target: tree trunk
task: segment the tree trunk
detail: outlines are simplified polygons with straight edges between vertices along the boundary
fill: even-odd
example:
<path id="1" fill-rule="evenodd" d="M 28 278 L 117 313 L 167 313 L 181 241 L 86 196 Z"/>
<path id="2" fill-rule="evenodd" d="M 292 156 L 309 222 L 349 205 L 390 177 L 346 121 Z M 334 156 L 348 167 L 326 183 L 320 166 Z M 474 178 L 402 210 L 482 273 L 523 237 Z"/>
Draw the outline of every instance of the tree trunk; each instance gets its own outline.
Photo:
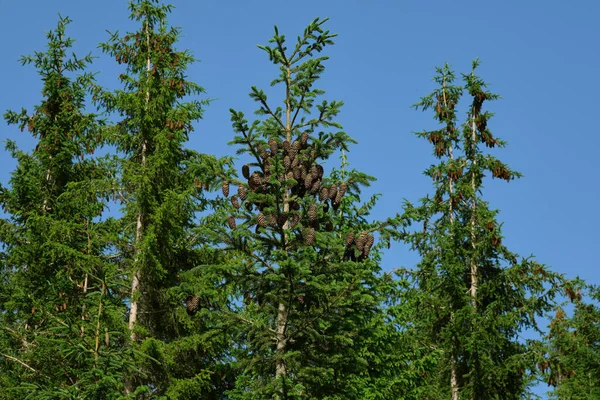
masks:
<path id="1" fill-rule="evenodd" d="M 141 270 L 138 264 L 140 251 L 140 244 L 143 238 L 145 228 L 144 223 L 144 210 L 138 209 L 135 239 L 135 255 L 134 266 L 135 270 L 131 285 L 129 319 L 128 326 L 130 333 L 130 338 L 131 342 L 135 342 L 137 338 L 135 331 L 135 326 L 138 318 L 139 308 L 139 301 L 137 293 L 140 291 Z M 147 83 L 145 103 L 145 107 L 147 112 L 150 99 L 151 60 L 150 57 L 150 40 L 149 23 L 146 19 L 145 27 L 147 51 L 148 51 L 146 71 Z M 145 171 L 147 160 L 147 152 L 148 148 L 147 137 L 145 137 L 142 143 L 141 156 L 141 169 L 143 174 Z M 133 382 L 131 378 L 125 378 L 125 390 L 128 395 L 133 392 Z M 145 133 L 142 130 L 142 135 Z"/>
<path id="2" fill-rule="evenodd" d="M 278 306 L 276 337 L 276 345 L 277 353 L 275 377 L 278 380 L 287 376 L 287 369 L 284 357 L 287 344 L 286 331 L 288 319 L 288 310 L 286 304 L 280 302 Z M 291 143 L 292 139 L 291 112 L 291 105 L 290 98 L 291 94 L 290 90 L 291 78 L 291 71 L 289 67 L 287 68 L 286 91 L 286 140 Z M 289 201 L 290 195 L 287 189 L 284 198 L 283 210 L 286 215 L 289 211 Z M 284 232 L 283 241 L 284 245 L 287 249 L 287 236 Z M 286 221 L 283 227 L 284 230 L 288 228 L 289 221 Z"/>
<path id="3" fill-rule="evenodd" d="M 451 355 L 450 366 L 450 376 L 451 398 L 453 400 L 459 400 L 459 388 L 458 384 L 457 361 L 453 351 Z M 452 229 L 455 220 L 454 215 L 453 201 L 451 200 L 449 202 L 449 217 L 451 229 L 451 234 L 453 234 Z M 446 83 L 444 77 L 443 90 L 443 94 L 444 108 L 448 110 L 448 105 L 446 93 Z M 453 181 L 452 177 L 449 177 L 449 193 L 450 199 L 452 199 L 454 188 Z M 453 153 L 453 144 L 451 144 L 449 148 L 449 156 L 450 160 L 454 160 Z M 451 321 L 454 322 L 454 315 L 452 312 L 451 317 Z"/>
<path id="4" fill-rule="evenodd" d="M 473 252 L 471 259 L 470 271 L 471 279 L 471 286 L 470 290 L 472 305 L 475 312 L 477 309 L 477 297 L 478 275 L 478 267 L 475 259 L 474 252 L 476 245 L 475 241 L 476 239 L 475 235 L 476 209 L 475 175 L 471 174 L 471 184 L 473 191 L 471 202 L 471 233 L 470 231 L 471 239 L 471 245 Z M 475 116 L 473 116 L 472 124 L 471 128 L 472 132 L 472 141 L 474 147 L 476 145 Z M 473 164 L 477 163 L 476 158 L 472 160 Z"/>

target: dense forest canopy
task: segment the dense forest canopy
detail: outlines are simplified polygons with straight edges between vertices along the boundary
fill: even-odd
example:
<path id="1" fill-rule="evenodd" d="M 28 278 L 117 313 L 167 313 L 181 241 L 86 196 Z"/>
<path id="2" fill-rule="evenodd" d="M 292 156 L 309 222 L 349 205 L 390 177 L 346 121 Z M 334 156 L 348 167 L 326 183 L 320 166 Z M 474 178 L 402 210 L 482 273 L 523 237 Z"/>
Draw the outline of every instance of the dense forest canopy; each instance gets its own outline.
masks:
<path id="1" fill-rule="evenodd" d="M 396 132 L 370 132 L 368 144 L 359 143 L 343 121 L 347 105 L 330 85 L 338 35 L 327 18 L 314 18 L 296 33 L 279 26 L 254 51 L 264 55 L 258 68 L 271 74 L 248 85 L 249 96 L 235 98 L 222 125 L 228 136 L 203 131 L 201 120 L 221 95 L 205 90 L 207 76 L 196 82 L 189 72 L 203 49 L 182 47 L 185 28 L 170 24 L 175 8 L 156 0 L 130 0 L 128 26 L 109 32 L 98 46 L 99 57 L 114 64 L 112 80 L 97 73 L 95 56 L 75 52 L 70 19 L 62 15 L 47 33 L 45 47 L 22 57 L 23 69 L 37 72 L 41 91 L 33 106 L 23 106 L 6 92 L 5 130 L 23 132 L 18 140 L 5 139 L 3 151 L 14 167 L 0 187 L 0 382 L 0 398 L 61 399 L 509 399 L 536 398 L 542 384 L 550 397 L 560 399 L 600 399 L 600 289 L 591 283 L 553 269 L 551 260 L 538 260 L 521 242 L 515 251 L 493 197 L 525 177 L 507 159 L 501 111 L 496 114 L 502 88 L 488 84 L 478 57 L 462 71 L 443 61 L 432 69 L 432 82 L 413 99 L 413 113 L 428 115 L 423 127 L 398 124 Z M 380 157 L 391 135 L 412 133 L 429 161 L 400 171 L 392 157 Z M 394 177 L 392 193 L 402 192 L 405 174 L 423 175 L 427 180 L 418 193 L 390 207 L 372 188 L 379 172 Z M 362 170 L 352 159 L 361 145 L 380 169 Z M 210 146 L 217 138 L 230 147 L 226 155 Z M 411 250 L 405 260 L 396 248 Z"/>

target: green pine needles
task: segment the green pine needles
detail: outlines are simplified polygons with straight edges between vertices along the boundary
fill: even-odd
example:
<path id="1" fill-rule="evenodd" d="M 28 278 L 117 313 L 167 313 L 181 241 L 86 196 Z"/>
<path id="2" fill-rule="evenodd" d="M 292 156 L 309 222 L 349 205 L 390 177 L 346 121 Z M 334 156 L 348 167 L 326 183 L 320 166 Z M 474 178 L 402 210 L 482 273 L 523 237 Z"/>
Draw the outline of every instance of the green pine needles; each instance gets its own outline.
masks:
<path id="1" fill-rule="evenodd" d="M 529 257 L 520 257 L 505 246 L 498 214 L 482 196 L 487 177 L 509 182 L 522 176 L 495 156 L 506 145 L 493 130 L 489 102 L 499 99 L 477 74 L 478 60 L 460 83 L 448 64 L 436 70 L 436 89 L 413 107 L 432 113 L 437 127 L 416 134 L 430 143 L 436 163 L 424 172 L 433 181 L 433 190 L 416 204 L 406 202 L 401 214 L 377 221 L 371 216 L 380 194 L 361 201 L 362 191 L 376 179 L 350 167 L 348 152 L 356 143 L 338 122 L 344 101 L 328 99 L 320 84 L 336 35 L 326 29 L 327 19 L 316 18 L 291 42 L 276 28 L 267 45 L 258 46 L 277 70 L 269 89 L 250 88 L 255 120 L 232 108 L 233 144 L 239 160 L 211 155 L 211 148 L 188 149 L 189 137 L 204 134 L 199 123 L 208 104 L 203 88 L 188 76 L 193 54 L 177 47 L 182 31 L 167 22 L 173 7 L 154 0 L 133 0 L 128 4 L 134 31 L 113 34 L 98 48 L 116 64 L 120 88 L 111 92 L 99 86 L 91 72 L 93 57 L 72 55 L 73 40 L 65 33 L 70 20 L 60 17 L 57 28 L 47 33 L 47 50 L 22 59 L 23 65 L 34 65 L 43 83 L 41 98 L 33 110 L 6 111 L 5 122 L 30 135 L 35 145 L 29 153 L 8 140 L 4 149 L 18 163 L 7 185 L 0 186 L 0 345 L 0 398 L 51 399 L 433 399 L 518 399 L 531 397 L 531 385 L 543 380 L 553 387 L 555 398 L 598 398 L 598 289 L 577 280 L 569 281 Z M 415 268 L 386 270 L 382 255 L 392 240 L 403 241 L 420 255 Z M 547 332 L 537 324 L 552 311 L 556 313 Z M 556 306 L 563 295 L 572 305 Z"/>

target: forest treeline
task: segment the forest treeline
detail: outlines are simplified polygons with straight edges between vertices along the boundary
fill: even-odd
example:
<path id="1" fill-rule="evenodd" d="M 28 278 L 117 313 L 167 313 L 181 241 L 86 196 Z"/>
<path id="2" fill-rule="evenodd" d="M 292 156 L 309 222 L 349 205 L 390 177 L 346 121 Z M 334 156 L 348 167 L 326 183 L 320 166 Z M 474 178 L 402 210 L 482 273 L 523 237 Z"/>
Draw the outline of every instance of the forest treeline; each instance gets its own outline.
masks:
<path id="1" fill-rule="evenodd" d="M 491 209 L 482 192 L 485 179 L 514 180 L 521 175 L 495 156 L 507 144 L 495 134 L 488 104 L 498 98 L 477 73 L 477 59 L 470 70 L 458 76 L 447 64 L 436 69 L 434 92 L 415 100 L 414 108 L 432 115 L 431 130 L 416 134 L 431 145 L 435 163 L 424 172 L 432 180 L 432 190 L 378 221 L 371 216 L 378 197 L 363 198 L 361 192 L 374 178 L 351 167 L 347 151 L 355 142 L 336 120 L 344 105 L 342 100 L 326 100 L 319 82 L 336 35 L 326 30 L 326 19 L 316 19 L 290 41 L 277 30 L 261 49 L 274 70 L 272 88 L 282 94 L 283 102 L 273 102 L 259 86 L 251 86 L 250 101 L 234 105 L 253 110 L 253 118 L 231 108 L 231 149 L 241 158 L 211 156 L 210 150 L 185 147 L 208 104 L 202 86 L 187 79 L 186 70 L 194 60 L 190 51 L 176 48 L 181 29 L 168 25 L 171 7 L 154 0 L 132 0 L 129 9 L 137 31 L 111 35 L 98 48 L 122 67 L 118 90 L 106 90 L 94 80 L 92 56 L 74 56 L 66 17 L 47 36 L 47 50 L 23 57 L 22 64 L 34 66 L 43 83 L 41 96 L 33 110 L 5 111 L 6 123 L 34 137 L 35 149 L 22 152 L 14 141 L 6 140 L 4 157 L 12 156 L 17 162 L 8 184 L 0 187 L 0 201 L 5 215 L 0 219 L 0 398 L 13 399 L 511 399 L 536 398 L 530 389 L 541 382 L 549 386 L 554 399 L 600 399 L 600 290 L 584 282 L 557 274 L 530 256 L 523 257 L 505 247 L 497 210 Z M 413 268 L 385 271 L 380 257 L 393 242 L 404 243 L 420 256 Z M 107 212 L 116 202 L 119 214 Z"/>

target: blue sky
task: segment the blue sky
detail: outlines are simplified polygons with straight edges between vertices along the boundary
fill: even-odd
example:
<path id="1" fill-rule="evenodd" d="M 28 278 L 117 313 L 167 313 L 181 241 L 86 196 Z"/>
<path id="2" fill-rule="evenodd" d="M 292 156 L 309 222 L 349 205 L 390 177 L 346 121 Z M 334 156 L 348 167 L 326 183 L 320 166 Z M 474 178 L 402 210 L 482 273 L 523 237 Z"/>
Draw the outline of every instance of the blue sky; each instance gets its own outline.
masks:
<path id="1" fill-rule="evenodd" d="M 331 58 L 319 87 L 327 91 L 326 97 L 346 102 L 339 119 L 347 132 L 359 142 L 348 155 L 352 166 L 378 178 L 369 193 L 382 193 L 374 216 L 381 219 L 400 211 L 403 198 L 415 201 L 433 189 L 422 171 L 434 162 L 428 142 L 416 138 L 411 132 L 437 127 L 430 114 L 411 110 L 410 106 L 433 89 L 434 68 L 448 61 L 458 73 L 469 71 L 472 58 L 479 57 L 482 63 L 479 73 L 502 98 L 489 106 L 497 114 L 488 125 L 492 132 L 510 144 L 494 154 L 526 176 L 512 183 L 487 181 L 484 196 L 500 213 L 499 218 L 504 224 L 505 244 L 522 255 L 532 254 L 555 270 L 599 284 L 600 271 L 596 260 L 600 242 L 600 215 L 595 209 L 600 200 L 598 177 L 600 170 L 600 134 L 594 115 L 600 115 L 600 81 L 596 75 L 600 61 L 598 49 L 600 2 L 590 1 L 407 1 L 307 0 L 300 2 L 263 0 L 249 1 L 173 1 L 176 7 L 169 22 L 184 29 L 179 49 L 190 49 L 200 61 L 190 68 L 189 77 L 207 89 L 207 96 L 213 99 L 189 144 L 194 150 L 221 155 L 234 153 L 226 144 L 233 137 L 228 110 L 232 107 L 250 114 L 255 108 L 247 94 L 251 85 L 266 88 L 277 71 L 256 44 L 265 44 L 272 34 L 274 23 L 292 40 L 316 16 L 331 18 L 326 27 L 339 35 L 334 46 L 325 51 Z M 67 34 L 77 39 L 74 50 L 81 55 L 91 52 L 98 57 L 91 69 L 98 72 L 99 83 L 115 88 L 120 67 L 95 47 L 109 38 L 106 30 L 133 31 L 125 1 L 64 1 L 0 0 L 0 36 L 2 43 L 0 110 L 28 108 L 39 102 L 41 84 L 33 68 L 20 66 L 19 56 L 45 50 L 45 31 L 55 28 L 58 12 L 73 19 Z M 412 265 L 417 258 L 398 244 L 385 256 L 385 268 Z M 24 148 L 31 148 L 32 139 L 1 122 L 0 139 L 13 138 Z M 0 181 L 6 185 L 14 163 L 6 153 L 0 153 Z"/>

